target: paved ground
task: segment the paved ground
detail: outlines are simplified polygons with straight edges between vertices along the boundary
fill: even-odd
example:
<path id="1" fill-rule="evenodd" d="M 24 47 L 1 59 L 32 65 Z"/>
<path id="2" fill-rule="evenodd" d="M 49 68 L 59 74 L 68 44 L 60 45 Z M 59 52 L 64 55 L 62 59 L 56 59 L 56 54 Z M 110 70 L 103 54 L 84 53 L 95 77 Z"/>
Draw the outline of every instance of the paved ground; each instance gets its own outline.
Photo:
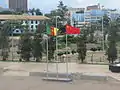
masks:
<path id="1" fill-rule="evenodd" d="M 46 64 L 42 63 L 43 64 L 29 63 L 22 63 L 4 62 L 0 62 L 0 90 L 120 90 L 120 82 L 112 81 L 97 81 L 79 80 L 68 83 L 58 82 L 49 82 L 43 81 L 41 77 L 31 77 L 29 76 L 29 72 L 46 72 Z M 81 64 L 69 63 L 69 72 L 72 73 L 70 72 L 77 73 L 75 72 L 84 73 L 88 73 L 95 74 L 93 73 L 104 75 L 112 76 L 112 77 L 117 79 L 120 80 L 120 74 L 112 73 L 108 70 L 108 66 L 106 65 L 89 65 Z M 49 64 L 49 72 L 56 72 L 55 68 L 56 64 Z M 64 73 L 65 71 L 65 64 L 59 64 L 59 71 L 60 73 Z"/>
<path id="2" fill-rule="evenodd" d="M 42 63 L 18 63 L 8 62 L 10 63 L 6 62 L 0 62 L 0 75 L 5 76 L 29 76 L 29 72 L 46 72 L 46 64 Z M 109 71 L 108 65 L 93 65 L 83 64 L 69 63 L 69 73 L 75 73 L 77 72 L 82 73 L 97 74 L 102 75 L 111 76 L 116 79 L 119 80 L 120 80 L 120 73 L 113 73 Z M 62 64 L 57 65 L 60 67 L 58 67 L 59 69 L 59 73 L 66 73 L 66 64 L 60 63 Z M 56 64 L 49 64 L 49 72 L 56 72 Z"/>
<path id="3" fill-rule="evenodd" d="M 71 83 L 55 82 L 50 82 L 42 81 L 42 79 L 38 77 L 0 77 L 0 90 L 120 90 L 120 83 L 105 82 L 91 81 L 75 81 Z"/>

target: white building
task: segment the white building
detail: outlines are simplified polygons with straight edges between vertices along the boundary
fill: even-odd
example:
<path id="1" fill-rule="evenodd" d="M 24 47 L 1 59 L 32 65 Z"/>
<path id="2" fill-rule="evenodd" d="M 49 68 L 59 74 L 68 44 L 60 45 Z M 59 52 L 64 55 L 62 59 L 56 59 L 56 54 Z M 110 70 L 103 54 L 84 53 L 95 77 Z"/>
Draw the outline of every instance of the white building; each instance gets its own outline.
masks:
<path id="1" fill-rule="evenodd" d="M 39 24 L 40 24 L 40 21 L 36 20 L 35 21 L 31 20 L 32 21 L 23 21 L 23 24 L 21 25 L 28 25 L 29 27 L 30 32 L 32 33 L 36 32 L 37 29 Z M 25 15 L 37 16 L 36 15 L 35 11 L 32 15 L 32 13 L 24 14 Z"/>

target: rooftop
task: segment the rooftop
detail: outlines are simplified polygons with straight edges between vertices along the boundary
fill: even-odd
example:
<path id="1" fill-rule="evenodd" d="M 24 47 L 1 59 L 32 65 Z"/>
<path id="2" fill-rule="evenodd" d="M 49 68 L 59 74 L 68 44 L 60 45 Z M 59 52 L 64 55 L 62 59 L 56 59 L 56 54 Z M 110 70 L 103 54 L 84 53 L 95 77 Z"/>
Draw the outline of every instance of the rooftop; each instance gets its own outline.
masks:
<path id="1" fill-rule="evenodd" d="M 45 16 L 36 16 L 22 15 L 0 15 L 0 20 L 48 20 L 51 19 Z"/>

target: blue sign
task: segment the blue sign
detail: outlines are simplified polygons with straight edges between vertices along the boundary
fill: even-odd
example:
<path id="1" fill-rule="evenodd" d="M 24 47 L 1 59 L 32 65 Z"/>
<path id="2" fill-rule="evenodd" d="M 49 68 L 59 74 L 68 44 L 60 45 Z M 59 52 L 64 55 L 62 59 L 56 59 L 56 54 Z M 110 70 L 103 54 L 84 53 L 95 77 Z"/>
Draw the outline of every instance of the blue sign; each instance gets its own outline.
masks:
<path id="1" fill-rule="evenodd" d="M 90 14 L 91 12 L 91 16 L 103 16 L 105 14 L 104 11 L 100 10 L 91 10 Z"/>
<path id="2" fill-rule="evenodd" d="M 72 15 L 73 20 L 75 21 L 84 22 L 84 13 L 76 13 Z"/>

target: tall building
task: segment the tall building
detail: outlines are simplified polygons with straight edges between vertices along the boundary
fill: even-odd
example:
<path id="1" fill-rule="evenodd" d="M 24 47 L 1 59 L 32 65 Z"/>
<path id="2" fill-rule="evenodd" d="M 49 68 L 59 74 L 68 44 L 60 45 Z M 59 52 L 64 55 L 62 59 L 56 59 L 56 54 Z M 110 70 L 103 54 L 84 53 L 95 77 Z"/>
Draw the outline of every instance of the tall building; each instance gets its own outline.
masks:
<path id="1" fill-rule="evenodd" d="M 85 8 L 69 8 L 68 11 L 70 15 L 70 21 L 72 26 L 74 26 L 74 25 L 76 21 L 79 22 L 84 22 L 84 14 Z"/>
<path id="2" fill-rule="evenodd" d="M 87 6 L 87 8 L 85 9 L 90 10 L 100 10 L 100 4 L 98 2 L 98 5 Z"/>
<path id="3" fill-rule="evenodd" d="M 28 2 L 27 1 L 29 0 L 9 0 L 9 8 L 17 11 L 27 11 L 28 9 Z"/>

